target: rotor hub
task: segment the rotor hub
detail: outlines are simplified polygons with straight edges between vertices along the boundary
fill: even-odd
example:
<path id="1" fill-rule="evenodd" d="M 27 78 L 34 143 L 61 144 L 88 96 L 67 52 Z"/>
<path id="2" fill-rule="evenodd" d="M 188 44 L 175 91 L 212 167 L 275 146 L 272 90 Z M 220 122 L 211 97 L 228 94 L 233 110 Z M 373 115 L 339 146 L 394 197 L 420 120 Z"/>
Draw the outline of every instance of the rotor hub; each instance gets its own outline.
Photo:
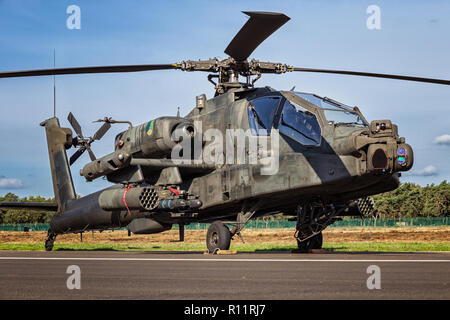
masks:
<path id="1" fill-rule="evenodd" d="M 211 73 L 213 74 L 208 75 L 208 79 L 214 86 L 218 94 L 224 93 L 231 88 L 241 87 L 246 88 L 253 87 L 255 82 L 260 78 L 263 73 L 281 74 L 289 71 L 293 71 L 293 68 L 285 64 L 270 62 L 263 62 L 254 59 L 250 60 L 237 61 L 231 57 L 223 60 L 214 59 L 193 61 L 195 60 L 189 60 L 174 64 L 175 68 L 184 71 L 202 71 Z M 246 82 L 239 82 L 239 76 L 246 77 Z M 218 78 L 217 82 L 212 81 L 213 78 Z"/>

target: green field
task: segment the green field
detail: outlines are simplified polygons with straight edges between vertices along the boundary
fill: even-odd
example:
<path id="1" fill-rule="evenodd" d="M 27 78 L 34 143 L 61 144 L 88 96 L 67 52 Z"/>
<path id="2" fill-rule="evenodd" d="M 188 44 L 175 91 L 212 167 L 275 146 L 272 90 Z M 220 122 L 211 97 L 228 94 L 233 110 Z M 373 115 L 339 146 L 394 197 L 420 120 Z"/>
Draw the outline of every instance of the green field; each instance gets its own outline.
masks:
<path id="1" fill-rule="evenodd" d="M 450 242 L 405 242 L 385 243 L 363 242 L 340 242 L 332 243 L 324 243 L 323 247 L 331 252 L 366 251 L 392 251 L 396 252 L 401 251 L 450 251 Z M 183 251 L 204 252 L 206 248 L 204 243 L 163 243 L 141 244 L 135 244 L 131 245 L 127 244 L 67 244 L 61 243 L 54 246 L 54 251 L 136 251 Z M 236 243 L 231 246 L 230 250 L 236 250 L 239 252 L 290 251 L 297 248 L 294 244 L 279 243 L 251 244 Z M 44 244 L 22 244 L 0 244 L 0 250 L 44 250 Z"/>

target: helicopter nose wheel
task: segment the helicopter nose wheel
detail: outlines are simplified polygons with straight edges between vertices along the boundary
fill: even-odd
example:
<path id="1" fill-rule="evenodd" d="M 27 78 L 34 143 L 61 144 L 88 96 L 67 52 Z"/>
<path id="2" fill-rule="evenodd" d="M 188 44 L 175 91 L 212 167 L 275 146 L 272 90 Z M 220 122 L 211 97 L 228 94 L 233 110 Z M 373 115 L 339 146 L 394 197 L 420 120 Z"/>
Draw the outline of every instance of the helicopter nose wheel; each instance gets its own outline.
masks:
<path id="1" fill-rule="evenodd" d="M 228 250 L 230 246 L 231 238 L 231 234 L 229 228 L 224 224 L 220 221 L 216 221 L 210 225 L 207 232 L 206 241 L 207 246 L 209 253 L 215 253 L 218 249 L 223 250 Z"/>

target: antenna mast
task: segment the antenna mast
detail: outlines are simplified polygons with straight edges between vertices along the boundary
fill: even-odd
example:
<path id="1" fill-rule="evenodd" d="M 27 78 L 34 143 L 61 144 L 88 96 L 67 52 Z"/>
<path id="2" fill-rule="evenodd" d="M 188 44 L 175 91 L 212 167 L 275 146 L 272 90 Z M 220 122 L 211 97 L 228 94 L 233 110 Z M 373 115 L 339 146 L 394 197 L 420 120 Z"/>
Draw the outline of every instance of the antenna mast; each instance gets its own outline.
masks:
<path id="1" fill-rule="evenodd" d="M 53 75 L 53 101 L 54 99 L 53 104 L 53 112 L 54 110 L 53 114 L 55 118 L 56 116 L 56 90 L 55 79 L 55 75 Z M 54 70 L 56 66 L 55 59 L 55 48 L 54 50 Z"/>

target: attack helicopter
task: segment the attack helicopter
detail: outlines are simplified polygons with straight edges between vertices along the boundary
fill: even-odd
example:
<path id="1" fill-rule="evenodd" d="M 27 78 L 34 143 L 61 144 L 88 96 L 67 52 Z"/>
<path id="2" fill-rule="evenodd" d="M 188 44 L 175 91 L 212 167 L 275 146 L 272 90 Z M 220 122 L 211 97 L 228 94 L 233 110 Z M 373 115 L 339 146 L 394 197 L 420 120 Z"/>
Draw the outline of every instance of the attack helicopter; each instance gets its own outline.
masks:
<path id="1" fill-rule="evenodd" d="M 282 74 L 290 72 L 312 72 L 383 78 L 449 85 L 449 80 L 352 71 L 293 67 L 282 63 L 266 62 L 248 58 L 261 43 L 290 19 L 282 13 L 266 12 L 243 12 L 250 17 L 225 50 L 227 59 L 191 60 L 168 64 L 105 66 L 0 72 L 0 78 L 100 73 L 137 72 L 159 70 L 199 71 L 208 73 L 207 80 L 215 86 L 215 96 L 208 100 L 204 94 L 196 97 L 196 106 L 185 116 L 165 116 L 134 126 L 129 121 L 118 121 L 107 117 L 98 121 L 104 123 L 92 137 L 84 137 L 81 127 L 73 114 L 69 113 L 68 120 L 73 129 L 61 127 L 57 116 L 41 122 L 46 132 L 55 203 L 0 203 L 1 208 L 31 208 L 57 211 L 51 220 L 45 245 L 47 251 L 52 250 L 57 235 L 125 227 L 133 234 L 149 234 L 163 232 L 179 224 L 180 240 L 184 240 L 184 226 L 196 222 L 210 223 L 206 237 L 207 251 L 228 250 L 235 235 L 242 239 L 241 232 L 250 219 L 280 213 L 296 217 L 296 231 L 294 235 L 301 252 L 322 248 L 322 230 L 344 216 L 369 216 L 374 210 L 370 196 L 398 188 L 400 173 L 411 169 L 414 159 L 413 150 L 398 133 L 398 127 L 388 119 L 368 121 L 357 107 L 351 107 L 329 98 L 303 92 L 276 90 L 270 87 L 256 87 L 255 83 L 264 74 Z M 80 198 L 76 196 L 70 167 L 87 150 L 91 160 L 82 169 L 79 174 L 88 182 L 105 177 L 112 186 Z M 93 142 L 101 139 L 114 123 L 128 123 L 129 127 L 114 138 L 114 151 L 97 159 L 90 148 Z M 68 160 L 66 151 L 73 148 L 77 149 Z"/>

